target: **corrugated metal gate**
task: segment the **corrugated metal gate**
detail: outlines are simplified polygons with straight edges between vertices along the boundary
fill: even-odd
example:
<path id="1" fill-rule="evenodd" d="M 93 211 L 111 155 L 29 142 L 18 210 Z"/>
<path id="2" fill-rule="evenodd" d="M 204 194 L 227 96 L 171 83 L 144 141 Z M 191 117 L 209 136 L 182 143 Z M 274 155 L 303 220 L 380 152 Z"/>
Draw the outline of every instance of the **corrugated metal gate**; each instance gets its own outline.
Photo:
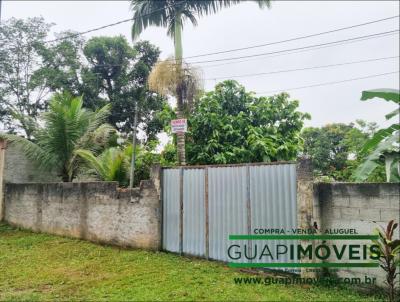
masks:
<path id="1" fill-rule="evenodd" d="M 297 228 L 296 179 L 296 163 L 291 163 L 224 166 L 205 166 L 177 168 L 164 168 L 162 175 L 163 225 L 163 249 L 168 251 L 181 253 L 224 261 L 228 261 L 227 249 L 232 242 L 228 239 L 229 235 L 241 235 L 254 234 L 253 229 L 288 229 Z M 283 244 L 283 241 L 268 241 L 269 245 L 273 247 L 278 244 Z M 287 258 L 278 262 L 290 262 Z M 246 242 L 237 240 L 238 245 Z M 254 245 L 254 241 L 245 243 Z"/>

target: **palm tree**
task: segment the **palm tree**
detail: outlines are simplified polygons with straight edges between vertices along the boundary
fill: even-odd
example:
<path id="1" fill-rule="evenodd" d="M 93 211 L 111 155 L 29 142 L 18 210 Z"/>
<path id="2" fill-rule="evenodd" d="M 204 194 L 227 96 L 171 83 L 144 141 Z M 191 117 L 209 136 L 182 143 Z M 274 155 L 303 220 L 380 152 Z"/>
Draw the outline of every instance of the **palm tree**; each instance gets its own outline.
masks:
<path id="1" fill-rule="evenodd" d="M 49 110 L 43 116 L 44 126 L 40 128 L 38 124 L 33 134 L 34 141 L 30 141 L 25 138 L 15 135 L 3 135 L 2 137 L 11 143 L 19 145 L 28 158 L 36 162 L 40 168 L 44 170 L 57 172 L 63 182 L 70 182 L 77 176 L 80 166 L 80 159 L 75 152 L 80 149 L 89 150 L 93 152 L 99 152 L 107 143 L 110 136 L 115 130 L 105 122 L 109 114 L 110 106 L 107 105 L 93 112 L 82 107 L 83 102 L 81 97 L 72 97 L 67 94 L 59 94 L 54 96 L 49 105 Z"/>
<path id="2" fill-rule="evenodd" d="M 184 22 L 188 18 L 193 25 L 197 26 L 197 17 L 200 17 L 218 12 L 220 9 L 229 7 L 240 3 L 242 0 L 219 0 L 215 1 L 211 0 L 160 0 L 156 1 L 148 0 L 131 0 L 131 8 L 134 13 L 134 22 L 132 26 L 132 39 L 135 40 L 148 26 L 156 26 L 168 28 L 168 35 L 174 39 L 176 68 L 179 72 L 181 68 L 183 56 L 182 41 L 182 31 Z M 185 138 L 184 133 L 177 133 L 177 139 L 178 159 L 180 164 L 185 165 Z M 185 101 L 182 87 L 178 83 L 175 94 L 177 101 L 177 118 L 183 118 L 183 106 Z M 254 0 L 258 4 L 260 8 L 270 7 L 270 0 Z"/>
<path id="3" fill-rule="evenodd" d="M 128 152 L 115 147 L 107 149 L 98 156 L 96 156 L 92 151 L 88 150 L 77 150 L 75 153 L 85 160 L 88 164 L 95 172 L 101 180 L 106 181 L 117 181 L 119 185 L 123 187 L 127 186 L 128 182 L 129 162 Z"/>
<path id="4" fill-rule="evenodd" d="M 184 115 L 191 111 L 195 97 L 201 93 L 202 89 L 202 77 L 201 70 L 184 62 L 178 67 L 173 58 L 169 58 L 162 61 L 158 61 L 152 69 L 149 75 L 148 82 L 149 89 L 164 96 L 173 95 L 175 94 L 179 87 L 180 94 L 185 103 L 180 105 L 180 112 Z"/>

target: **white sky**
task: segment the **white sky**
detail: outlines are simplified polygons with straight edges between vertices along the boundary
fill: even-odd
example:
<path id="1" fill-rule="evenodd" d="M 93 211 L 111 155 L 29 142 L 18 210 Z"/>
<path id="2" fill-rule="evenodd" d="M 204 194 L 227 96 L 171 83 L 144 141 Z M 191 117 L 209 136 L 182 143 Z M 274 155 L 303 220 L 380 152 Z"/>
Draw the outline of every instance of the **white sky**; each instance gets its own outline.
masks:
<path id="1" fill-rule="evenodd" d="M 221 11 L 217 14 L 200 19 L 197 27 L 186 24 L 183 35 L 184 57 L 200 54 L 267 43 L 352 25 L 378 19 L 399 15 L 399 1 L 273 1 L 271 9 L 260 10 L 256 4 L 248 2 Z M 366 102 L 360 102 L 361 91 L 367 89 L 399 87 L 399 73 L 390 75 L 333 85 L 297 90 L 287 90 L 292 98 L 300 100 L 300 110 L 312 114 L 312 120 L 307 125 L 319 126 L 334 122 L 349 122 L 359 119 L 378 122 L 381 126 L 389 124 L 384 120 L 384 115 L 394 109 L 394 105 L 377 100 Z M 254 58 L 250 61 L 213 67 L 203 68 L 204 79 L 224 76 L 257 73 L 347 62 L 399 55 L 399 34 L 390 36 L 339 46 L 281 56 Z M 53 30 L 58 32 L 70 29 L 80 31 L 132 17 L 128 1 L 2 1 L 2 20 L 12 17 L 21 18 L 43 16 L 47 22 L 57 23 Z M 365 76 L 399 70 L 399 58 L 389 60 L 315 70 L 303 71 L 237 79 L 241 83 L 249 90 L 260 92 L 304 86 Z M 269 52 L 340 40 L 365 35 L 399 29 L 399 18 L 353 29 L 307 39 L 244 51 L 194 59 L 190 61 L 198 61 Z M 150 28 L 140 36 L 161 48 L 163 59 L 173 53 L 173 41 L 166 36 L 166 30 L 161 28 Z M 86 38 L 102 35 L 109 36 L 123 34 L 130 40 L 130 23 L 126 23 L 86 35 Z M 205 81 L 205 87 L 208 91 L 214 86 L 215 80 Z M 224 63 L 219 61 L 208 65 Z"/>

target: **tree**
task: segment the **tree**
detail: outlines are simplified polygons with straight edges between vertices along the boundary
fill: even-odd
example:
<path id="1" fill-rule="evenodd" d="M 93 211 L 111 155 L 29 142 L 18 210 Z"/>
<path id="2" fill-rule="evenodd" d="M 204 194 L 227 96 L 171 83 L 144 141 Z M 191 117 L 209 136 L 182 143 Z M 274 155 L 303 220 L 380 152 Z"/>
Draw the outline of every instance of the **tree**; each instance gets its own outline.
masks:
<path id="1" fill-rule="evenodd" d="M 71 182 L 77 175 L 81 166 L 79 158 L 76 153 L 77 150 L 90 150 L 93 152 L 100 152 L 106 145 L 111 134 L 115 131 L 113 127 L 104 123 L 109 113 L 109 104 L 93 112 L 82 107 L 83 102 L 81 97 L 72 97 L 66 94 L 56 94 L 49 104 L 49 109 L 43 116 L 44 127 L 40 127 L 38 123 L 33 133 L 34 142 L 28 140 L 22 137 L 15 135 L 3 135 L 3 137 L 10 142 L 20 145 L 28 158 L 38 163 L 39 168 L 51 171 L 56 171 L 64 182 Z"/>
<path id="2" fill-rule="evenodd" d="M 196 17 L 207 15 L 218 12 L 222 8 L 231 6 L 242 2 L 238 0 L 227 0 L 221 1 L 205 0 L 165 0 L 155 1 L 131 0 L 131 8 L 134 13 L 134 22 L 132 26 L 132 39 L 135 40 L 148 26 L 159 26 L 168 28 L 168 35 L 174 40 L 175 52 L 175 61 L 177 73 L 181 73 L 183 59 L 182 38 L 182 31 L 184 22 L 187 18 L 193 25 L 197 25 L 197 21 Z M 178 155 L 179 161 L 182 165 L 186 165 L 185 141 L 185 137 L 184 133 L 177 133 Z M 177 100 L 177 118 L 183 118 L 183 107 L 185 102 L 182 85 L 177 84 L 176 89 L 175 96 Z M 269 0 L 256 0 L 260 8 L 271 5 Z"/>
<path id="3" fill-rule="evenodd" d="M 99 93 L 104 93 L 107 97 L 107 102 L 111 102 L 111 114 L 108 121 L 120 131 L 127 133 L 133 130 L 133 119 L 135 112 L 135 102 L 138 102 L 139 116 L 138 114 L 139 121 L 150 140 L 162 129 L 160 123 L 154 120 L 154 113 L 161 109 L 165 100 L 151 92 L 147 90 L 147 79 L 152 67 L 156 62 L 160 53 L 159 49 L 147 42 L 140 42 L 131 47 L 123 36 L 116 37 L 97 37 L 93 38 L 87 42 L 84 48 L 84 54 L 90 65 L 90 71 L 98 76 Z"/>
<path id="4" fill-rule="evenodd" d="M 313 164 L 315 176 L 341 181 L 353 181 L 352 175 L 357 166 L 362 158 L 360 151 L 365 142 L 375 133 L 377 127 L 376 123 L 367 123 L 358 119 L 355 123 L 346 124 L 340 123 L 328 124 L 322 127 L 309 127 L 304 129 L 301 135 L 304 141 L 303 150 L 302 152 L 310 157 Z M 382 179 L 382 171 L 380 168 L 375 175 L 371 175 L 370 180 L 379 181 Z"/>
<path id="5" fill-rule="evenodd" d="M 388 127 L 380 130 L 375 133 L 372 138 L 365 143 L 361 151 L 365 158 L 364 162 L 360 165 L 354 173 L 354 177 L 359 181 L 364 181 L 379 165 L 379 160 L 383 157 L 385 164 L 386 180 L 387 182 L 400 180 L 400 160 L 399 151 L 400 131 L 400 127 L 399 123 L 395 123 Z M 375 90 L 363 91 L 361 99 L 363 101 L 377 97 L 387 101 L 393 102 L 399 106 L 400 102 L 400 94 L 399 90 L 391 89 L 377 89 Z M 385 116 L 387 120 L 391 119 L 399 116 L 399 108 L 397 108 Z"/>
<path id="6" fill-rule="evenodd" d="M 52 93 L 59 93 L 68 92 L 75 96 L 82 96 L 83 100 L 83 105 L 87 108 L 94 110 L 103 106 L 106 104 L 106 100 L 100 96 L 101 92 L 99 86 L 99 75 L 92 72 L 83 53 L 83 49 L 86 42 L 82 36 L 76 36 L 74 32 L 66 31 L 55 35 L 60 40 L 46 47 L 40 49 L 39 54 L 43 59 L 42 64 L 38 72 L 46 80 L 46 84 Z"/>
<path id="7" fill-rule="evenodd" d="M 367 135 L 363 133 L 352 124 L 344 124 L 338 123 L 336 124 L 329 124 L 320 128 L 312 127 L 305 128 L 302 132 L 302 136 L 304 140 L 304 148 L 303 152 L 311 158 L 316 175 L 328 176 L 338 180 L 344 180 L 342 179 L 337 179 L 339 173 L 347 168 L 347 161 L 351 152 L 357 152 L 357 148 L 354 144 L 354 141 L 347 139 L 351 130 L 354 136 L 361 138 L 362 144 L 367 139 Z M 349 142 L 354 145 L 350 147 Z"/>
<path id="8" fill-rule="evenodd" d="M 177 91 L 178 87 L 181 94 L 186 101 L 178 112 L 185 113 L 186 117 L 192 111 L 195 98 L 201 94 L 202 80 L 199 69 L 193 67 L 188 64 L 182 64 L 180 68 L 175 68 L 178 66 L 170 59 L 159 62 L 154 67 L 149 76 L 148 83 L 149 89 L 150 89 L 165 97 L 172 95 Z M 165 107 L 162 110 L 162 115 L 169 114 L 169 119 L 166 115 L 161 121 L 160 111 L 158 114 L 160 122 L 165 121 L 169 122 L 176 116 Z M 180 133 L 177 133 L 174 137 L 174 143 L 179 137 Z"/>
<path id="9" fill-rule="evenodd" d="M 41 111 L 46 107 L 46 97 L 49 92 L 49 88 L 44 77 L 42 72 L 39 72 L 42 60 L 38 53 L 45 48 L 45 39 L 52 25 L 46 22 L 41 18 L 29 18 L 26 20 L 12 18 L 2 23 L 0 29 L 0 110 L 1 124 L 11 132 L 16 132 L 21 133 L 28 138 L 32 138 L 36 120 Z"/>
<path id="10" fill-rule="evenodd" d="M 126 134 L 131 132 L 133 128 L 133 117 L 135 113 L 135 102 L 138 102 L 139 114 L 139 123 L 148 140 L 154 139 L 156 135 L 162 128 L 161 122 L 156 119 L 155 112 L 161 109 L 166 101 L 159 96 L 147 90 L 147 78 L 160 53 L 159 49 L 146 41 L 136 43 L 132 48 L 123 36 L 114 37 L 95 37 L 85 42 L 76 38 L 71 38 L 63 40 L 50 49 L 46 50 L 43 55 L 46 59 L 43 71 L 51 76 L 48 80 L 51 90 L 57 92 L 68 91 L 76 95 L 83 95 L 84 106 L 94 110 L 108 103 L 111 103 L 111 113 L 108 118 L 108 122 L 121 132 Z"/>
<path id="11" fill-rule="evenodd" d="M 193 112 L 189 119 L 188 146 L 188 154 L 189 162 L 195 164 L 218 164 L 256 162 L 265 162 L 295 159 L 301 142 L 299 135 L 304 120 L 311 117 L 307 114 L 297 111 L 299 101 L 289 101 L 289 95 L 284 93 L 269 97 L 255 97 L 252 93 L 246 92 L 244 87 L 240 85 L 235 81 L 230 80 L 218 84 L 213 91 L 206 93 L 201 99 L 196 102 Z"/>

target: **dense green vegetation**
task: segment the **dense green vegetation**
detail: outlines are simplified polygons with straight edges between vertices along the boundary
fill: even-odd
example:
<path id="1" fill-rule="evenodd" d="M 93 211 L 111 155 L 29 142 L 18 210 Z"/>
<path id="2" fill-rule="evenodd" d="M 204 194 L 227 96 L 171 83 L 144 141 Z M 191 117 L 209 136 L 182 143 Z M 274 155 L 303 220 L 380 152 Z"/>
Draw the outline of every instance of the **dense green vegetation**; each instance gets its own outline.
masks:
<path id="1" fill-rule="evenodd" d="M 68 92 L 74 96 L 82 96 L 84 106 L 94 111 L 110 103 L 110 112 L 106 121 L 126 137 L 132 134 L 135 109 L 134 103 L 138 102 L 138 117 L 140 128 L 144 134 L 144 141 L 153 140 L 158 132 L 162 130 L 162 122 L 158 120 L 155 113 L 168 104 L 165 99 L 147 89 L 147 79 L 152 67 L 158 59 L 160 52 L 158 48 L 146 41 L 139 42 L 131 46 L 123 36 L 109 37 L 94 37 L 86 41 L 81 37 L 71 37 L 71 32 L 60 33 L 56 37 L 68 37 L 52 43 L 46 43 L 52 24 L 47 24 L 43 18 L 29 18 L 25 20 L 12 18 L 2 22 L 0 29 L 0 123 L 11 133 L 19 133 L 32 140 L 35 124 L 40 118 L 40 114 L 45 111 L 52 94 L 56 92 Z"/>
<path id="2" fill-rule="evenodd" d="M 226 81 L 217 85 L 214 91 L 209 92 L 199 99 L 189 119 L 190 132 L 188 134 L 188 152 L 189 162 L 195 164 L 217 164 L 276 161 L 281 160 L 295 160 L 300 146 L 300 133 L 304 119 L 309 119 L 310 115 L 298 112 L 298 101 L 289 101 L 289 95 L 284 93 L 270 97 L 255 97 L 252 93 L 246 92 L 244 87 L 240 85 L 235 81 Z"/>
<path id="3" fill-rule="evenodd" d="M 303 149 L 302 153 L 311 157 L 314 167 L 315 176 L 323 180 L 352 181 L 358 181 L 381 182 L 390 181 L 395 182 L 400 180 L 400 171 L 399 140 L 400 126 L 398 121 L 387 128 L 379 129 L 376 123 L 368 123 L 358 119 L 356 123 L 344 124 L 339 123 L 326 125 L 320 128 L 310 127 L 303 129 L 302 134 L 304 141 Z M 380 89 L 376 90 L 363 91 L 361 100 L 365 101 L 376 97 L 397 104 L 400 102 L 400 95 L 398 90 L 388 89 Z M 386 115 L 386 120 L 391 120 L 398 119 L 399 109 L 396 109 Z"/>
<path id="4" fill-rule="evenodd" d="M 234 277 L 255 277 L 255 275 L 228 268 L 225 264 L 203 260 L 187 258 L 168 253 L 121 249 L 114 247 L 96 245 L 88 242 L 43 234 L 38 234 L 14 229 L 6 225 L 0 225 L 0 259 L 1 263 L 0 286 L 0 301 L 74 300 L 85 301 L 164 301 L 168 300 L 243 301 L 383 301 L 383 298 L 369 294 L 359 294 L 353 289 L 303 285 L 293 285 L 289 286 L 276 284 L 266 285 L 238 285 L 234 283 Z"/>
<path id="5" fill-rule="evenodd" d="M 187 162 L 191 164 L 220 164 L 285 160 L 293 160 L 301 154 L 312 158 L 316 177 L 323 181 L 399 181 L 399 150 L 397 144 L 400 128 L 398 121 L 387 128 L 377 130 L 377 124 L 360 121 L 348 124 L 330 124 L 320 127 L 301 128 L 310 115 L 298 111 L 299 100 L 290 100 L 286 93 L 268 97 L 256 97 L 237 82 L 230 80 L 217 84 L 215 88 L 207 92 L 201 90 L 201 71 L 182 61 L 181 30 L 186 17 L 196 25 L 196 18 L 206 14 L 215 13 L 224 7 L 239 3 L 239 1 L 212 2 L 198 1 L 132 1 L 132 9 L 138 21 L 133 24 L 132 32 L 135 39 L 148 25 L 167 26 L 175 44 L 175 58 L 159 61 L 160 50 L 145 40 L 131 44 L 123 37 L 93 37 L 87 41 L 67 31 L 56 35 L 64 39 L 45 44 L 52 26 L 39 17 L 23 20 L 13 18 L 3 22 L 0 31 L 0 125 L 9 133 L 25 137 L 12 140 L 23 143 L 28 156 L 38 162 L 40 166 L 54 169 L 66 181 L 71 181 L 80 174 L 104 180 L 117 180 L 122 187 L 127 185 L 130 169 L 129 144 L 134 134 L 139 141 L 135 174 L 135 185 L 149 175 L 149 167 L 156 162 L 168 165 Z M 64 107 L 55 114 L 51 99 L 62 95 L 82 100 L 79 112 L 103 112 L 102 123 L 108 124 L 95 132 L 107 129 L 107 137 L 103 140 L 90 138 L 85 144 L 78 137 L 86 131 L 83 123 L 71 123 L 84 117 L 71 114 L 77 109 Z M 362 100 L 378 97 L 399 105 L 398 90 L 380 90 L 363 91 Z M 186 116 L 189 122 L 189 132 L 185 135 L 171 135 L 170 119 Z M 169 135 L 170 142 L 159 152 L 157 135 L 164 131 Z M 387 119 L 398 119 L 398 109 L 386 115 Z M 177 100 L 177 108 L 173 108 L 167 101 L 172 96 Z M 138 129 L 134 132 L 133 122 L 136 112 L 138 117 Z M 146 11 L 157 9 L 159 13 L 147 17 Z M 258 1 L 261 7 L 268 6 L 269 1 Z M 43 133 L 51 137 L 52 143 L 45 139 Z M 52 144 L 59 145 L 50 149 L 43 147 Z M 55 120 L 51 124 L 48 119 L 52 115 Z M 168 7 L 175 3 L 173 11 Z"/>
<path id="6" fill-rule="evenodd" d="M 376 123 L 368 123 L 358 119 L 355 123 L 346 124 L 340 123 L 329 124 L 322 127 L 310 127 L 304 128 L 301 135 L 304 141 L 302 153 L 310 157 L 313 163 L 315 177 L 321 180 L 330 181 L 336 180 L 339 181 L 354 181 L 353 174 L 357 167 L 361 162 L 363 158 L 361 151 L 363 146 L 376 131 L 377 127 Z M 368 178 L 368 181 L 385 181 L 383 162 Z"/>

